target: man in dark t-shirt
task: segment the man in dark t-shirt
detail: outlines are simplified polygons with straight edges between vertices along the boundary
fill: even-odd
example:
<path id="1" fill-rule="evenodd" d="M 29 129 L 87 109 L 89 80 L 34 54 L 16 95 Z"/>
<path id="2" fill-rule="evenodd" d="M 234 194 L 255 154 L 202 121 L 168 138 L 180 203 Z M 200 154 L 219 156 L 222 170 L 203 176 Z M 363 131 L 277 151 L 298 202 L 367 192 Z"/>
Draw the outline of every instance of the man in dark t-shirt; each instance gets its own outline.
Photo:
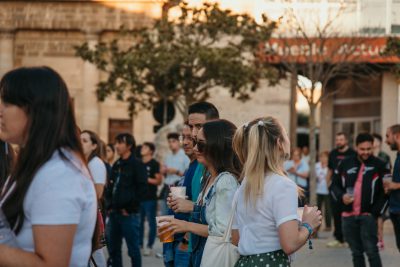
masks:
<path id="1" fill-rule="evenodd" d="M 156 236 L 156 223 L 157 199 L 157 187 L 162 183 L 162 178 L 160 172 L 160 165 L 153 157 L 155 150 L 154 144 L 149 142 L 145 142 L 142 146 L 140 153 L 141 153 L 142 161 L 145 166 L 147 172 L 148 178 L 148 186 L 147 193 L 145 197 L 141 203 L 141 216 L 140 239 L 140 244 L 143 249 L 143 256 L 150 256 L 152 253 L 152 248 L 154 244 Z M 144 244 L 144 222 L 146 218 L 149 224 L 149 233 L 147 246 L 143 248 Z"/>
<path id="2" fill-rule="evenodd" d="M 335 170 L 343 159 L 355 156 L 357 156 L 356 152 L 348 146 L 348 139 L 344 133 L 341 132 L 336 134 L 335 140 L 335 144 L 336 148 L 330 152 L 329 156 L 328 167 L 327 183 L 331 185 L 331 179 L 333 174 Z M 334 234 L 335 240 L 328 242 L 327 245 L 329 247 L 345 247 L 344 240 L 342 230 L 341 215 L 342 209 L 341 201 L 336 199 L 335 195 L 330 192 L 332 213 L 334 221 Z"/>

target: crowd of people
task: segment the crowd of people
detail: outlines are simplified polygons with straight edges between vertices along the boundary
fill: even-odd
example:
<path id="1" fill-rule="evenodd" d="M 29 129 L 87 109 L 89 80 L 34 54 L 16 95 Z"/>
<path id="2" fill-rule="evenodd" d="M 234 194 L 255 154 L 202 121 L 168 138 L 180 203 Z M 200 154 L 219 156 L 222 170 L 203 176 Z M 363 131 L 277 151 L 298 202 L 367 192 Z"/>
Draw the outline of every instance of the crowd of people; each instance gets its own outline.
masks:
<path id="1" fill-rule="evenodd" d="M 382 136 L 363 133 L 356 137 L 354 150 L 349 147 L 346 136 L 342 133 L 336 134 L 336 149 L 330 152 L 321 152 L 315 170 L 310 170 L 308 149 L 291 148 L 286 130 L 278 120 L 272 117 L 261 117 L 239 126 L 219 117 L 219 112 L 213 104 L 206 102 L 195 103 L 189 106 L 187 119 L 180 133 L 172 132 L 167 137 L 170 152 L 160 163 L 155 159 L 156 147 L 151 141 L 137 146 L 134 136 L 128 133 L 118 134 L 112 144 L 105 144 L 95 132 L 77 128 L 68 88 L 58 73 L 47 67 L 18 68 L 7 73 L 0 82 L 0 122 L 1 131 L 0 156 L 2 160 L 0 171 L 0 207 L 13 242 L 0 242 L 0 266 L 104 266 L 122 267 L 122 240 L 125 239 L 132 267 L 142 267 L 142 257 L 157 254 L 153 249 L 157 235 L 163 243 L 162 257 L 166 267 L 251 266 L 291 266 L 294 253 L 307 243 L 312 249 L 312 241 L 321 226 L 323 209 L 326 230 L 330 230 L 333 222 L 335 241 L 327 246 L 344 246 L 346 241 L 352 251 L 354 266 L 365 266 L 364 256 L 366 252 L 371 266 L 382 266 L 378 246 L 383 246 L 382 229 L 387 209 L 393 222 L 398 246 L 400 250 L 400 156 L 397 156 L 391 175 L 390 157 L 381 151 Z M 387 130 L 386 143 L 394 150 L 400 152 L 400 125 L 394 125 Z M 318 207 L 308 206 L 310 171 L 316 171 Z M 13 145 L 19 147 L 18 152 L 13 151 Z M 144 236 L 147 221 L 148 235 Z"/>

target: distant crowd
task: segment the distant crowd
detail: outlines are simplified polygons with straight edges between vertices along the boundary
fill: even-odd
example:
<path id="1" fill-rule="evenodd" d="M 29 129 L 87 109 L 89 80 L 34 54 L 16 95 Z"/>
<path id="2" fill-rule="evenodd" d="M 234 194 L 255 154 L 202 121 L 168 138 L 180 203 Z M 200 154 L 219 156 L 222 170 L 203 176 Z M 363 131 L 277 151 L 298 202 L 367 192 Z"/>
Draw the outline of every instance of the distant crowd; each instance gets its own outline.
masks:
<path id="1" fill-rule="evenodd" d="M 349 147 L 345 133 L 336 134 L 336 148 L 330 152 L 320 152 L 315 170 L 310 170 L 308 148 L 291 148 L 286 130 L 278 120 L 269 116 L 261 116 L 239 126 L 220 118 L 218 109 L 210 102 L 198 102 L 189 106 L 187 117 L 181 132 L 168 133 L 167 138 L 170 151 L 160 163 L 154 157 L 157 148 L 151 141 L 137 145 L 134 136 L 128 133 L 119 133 L 112 144 L 106 144 L 92 131 L 78 128 L 66 84 L 57 72 L 47 67 L 31 67 L 11 70 L 0 80 L 0 157 L 2 161 L 0 172 L 0 266 L 103 266 L 123 267 L 122 241 L 125 240 L 132 267 L 142 267 L 142 256 L 161 256 L 166 267 L 204 267 L 291 266 L 294 259 L 293 254 L 306 244 L 313 249 L 312 239 L 317 237 L 324 219 L 325 231 L 333 230 L 335 240 L 328 243 L 328 247 L 351 247 L 354 266 L 365 266 L 364 253 L 372 267 L 382 266 L 379 250 L 384 248 L 383 221 L 390 217 L 395 230 L 397 245 L 400 251 L 400 153 L 392 166 L 389 156 L 381 151 L 382 136 L 362 133 L 356 137 L 354 149 Z M 386 142 L 392 150 L 400 152 L 400 124 L 387 128 Z M 315 172 L 317 179 L 317 206 L 308 205 L 310 172 Z M 164 246 L 162 252 L 153 250 L 157 235 Z"/>

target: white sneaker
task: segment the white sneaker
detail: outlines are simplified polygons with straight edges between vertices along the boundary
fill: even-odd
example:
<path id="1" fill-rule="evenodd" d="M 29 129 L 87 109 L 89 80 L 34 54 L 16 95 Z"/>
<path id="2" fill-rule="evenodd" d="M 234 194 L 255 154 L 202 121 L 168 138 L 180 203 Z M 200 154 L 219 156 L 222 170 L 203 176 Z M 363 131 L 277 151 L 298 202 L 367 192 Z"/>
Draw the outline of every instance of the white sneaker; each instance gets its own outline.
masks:
<path id="1" fill-rule="evenodd" d="M 150 256 L 152 253 L 152 249 L 147 247 L 146 246 L 143 250 L 143 256 Z"/>

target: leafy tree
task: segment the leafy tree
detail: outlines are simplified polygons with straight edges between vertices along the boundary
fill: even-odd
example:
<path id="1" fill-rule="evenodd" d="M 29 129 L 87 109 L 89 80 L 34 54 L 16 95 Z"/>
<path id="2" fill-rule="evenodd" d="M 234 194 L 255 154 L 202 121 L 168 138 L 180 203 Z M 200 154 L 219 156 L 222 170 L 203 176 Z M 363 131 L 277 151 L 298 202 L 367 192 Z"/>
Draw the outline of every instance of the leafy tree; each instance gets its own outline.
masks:
<path id="1" fill-rule="evenodd" d="M 396 57 L 400 58 L 400 38 L 398 37 L 389 37 L 387 40 L 387 44 L 386 48 L 384 52 L 384 55 L 391 56 L 398 56 Z M 397 79 L 400 81 L 400 63 L 398 63 L 393 66 L 392 70 Z"/>
<path id="2" fill-rule="evenodd" d="M 119 100 L 129 102 L 129 111 L 131 115 L 144 108 L 151 109 L 156 101 L 172 101 L 180 112 L 185 116 L 188 105 L 197 101 L 206 100 L 210 95 L 210 89 L 216 86 L 221 86 L 229 90 L 232 97 L 236 97 L 242 101 L 249 99 L 249 92 L 256 90 L 260 79 L 265 78 L 273 84 L 278 81 L 278 75 L 276 69 L 263 64 L 259 55 L 259 45 L 269 39 L 276 26 L 275 22 L 269 21 L 266 16 L 262 16 L 262 22 L 258 23 L 255 19 L 246 14 L 235 14 L 229 10 L 222 10 L 219 5 L 206 3 L 198 8 L 190 8 L 187 3 L 179 3 L 175 0 L 164 3 L 162 18 L 157 20 L 148 27 L 128 31 L 124 29 L 121 34 L 125 38 L 129 38 L 129 46 L 124 45 L 122 37 L 107 43 L 100 43 L 93 49 L 85 43 L 75 49 L 79 57 L 96 65 L 98 69 L 108 73 L 108 78 L 98 84 L 97 95 L 100 102 L 113 95 Z M 176 19 L 168 19 L 168 9 L 177 5 L 181 15 Z"/>

